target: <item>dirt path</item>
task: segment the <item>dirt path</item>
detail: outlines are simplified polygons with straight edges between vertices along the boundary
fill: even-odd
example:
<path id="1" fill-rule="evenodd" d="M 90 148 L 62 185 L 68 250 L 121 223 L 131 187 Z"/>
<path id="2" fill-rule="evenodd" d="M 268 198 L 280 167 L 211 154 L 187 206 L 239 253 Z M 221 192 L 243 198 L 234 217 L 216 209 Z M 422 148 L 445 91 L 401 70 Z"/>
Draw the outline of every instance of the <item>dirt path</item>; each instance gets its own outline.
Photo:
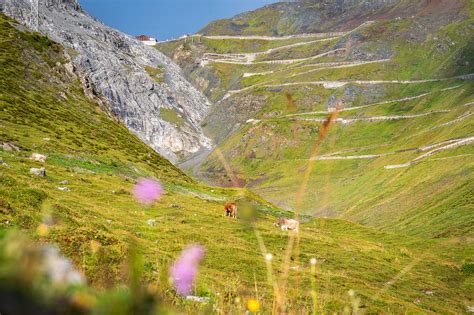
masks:
<path id="1" fill-rule="evenodd" d="M 264 75 L 283 72 L 291 69 L 308 67 L 317 68 L 313 70 L 325 69 L 329 69 L 350 67 L 355 66 L 362 65 L 366 63 L 373 63 L 378 61 L 351 61 L 347 62 L 331 62 L 311 64 L 295 66 L 290 67 L 282 69 L 263 72 L 249 73 L 244 73 L 242 77 L 248 77 L 260 75 Z M 378 62 L 382 62 L 379 59 Z M 299 74 L 294 74 L 297 75 Z"/>
<path id="2" fill-rule="evenodd" d="M 294 73 L 296 74 L 291 75 L 291 77 L 295 77 L 319 71 L 329 69 L 333 69 L 348 68 L 353 67 L 370 64 L 387 62 L 391 60 L 389 59 L 381 59 L 379 60 L 367 61 L 363 61 L 355 62 L 347 64 L 333 66 L 323 67 L 318 68 L 299 73 Z"/>
<path id="3" fill-rule="evenodd" d="M 209 62 L 218 63 L 225 63 L 246 64 L 258 64 L 258 62 L 254 62 L 257 57 L 262 55 L 269 54 L 276 51 L 292 48 L 305 45 L 313 44 L 319 42 L 331 41 L 340 37 L 330 37 L 332 38 L 321 39 L 305 42 L 291 44 L 269 49 L 265 51 L 260 52 L 244 53 L 233 53 L 224 54 L 210 53 L 206 53 L 201 57 Z M 212 58 L 217 57 L 217 60 Z"/>
<path id="4" fill-rule="evenodd" d="M 205 53 L 202 57 L 200 62 L 201 66 L 205 66 L 210 63 L 220 63 L 245 65 L 256 64 L 289 64 L 307 61 L 325 56 L 330 53 L 334 53 L 343 49 L 335 49 L 333 51 L 306 58 L 296 59 L 276 60 L 262 61 L 256 62 L 255 59 L 259 56 L 269 54 L 276 51 L 292 48 L 300 46 L 313 44 L 318 42 L 331 41 L 348 35 L 362 27 L 372 24 L 374 21 L 367 21 L 349 32 L 335 33 L 326 33 L 323 35 L 333 35 L 331 36 L 315 36 L 320 39 L 308 41 L 290 44 L 278 47 L 268 49 L 264 51 L 243 53 L 228 53 L 224 54 L 212 53 Z M 314 34 L 305 34 L 301 37 L 297 36 L 282 37 L 252 36 L 209 36 L 205 38 L 218 39 L 259 39 L 276 40 L 296 38 L 306 38 L 315 37 Z M 322 37 L 328 37 L 326 38 L 321 38 Z"/>
<path id="5" fill-rule="evenodd" d="M 246 36 L 242 35 L 212 35 L 208 36 L 199 34 L 196 34 L 196 36 L 201 36 L 205 38 L 212 39 L 222 40 L 223 39 L 229 39 L 252 40 L 265 40 L 272 41 L 293 39 L 306 38 L 318 38 L 331 37 L 342 36 L 347 35 L 359 29 L 360 28 L 374 23 L 374 21 L 367 21 L 350 31 L 346 32 L 340 32 L 318 33 L 312 33 L 283 36 L 278 37 L 274 36 L 268 36 L 250 35 Z"/>
<path id="6" fill-rule="evenodd" d="M 244 73 L 242 77 L 245 78 L 255 76 L 266 75 L 270 74 L 274 74 L 276 72 L 274 71 L 266 71 L 264 72 L 248 73 Z"/>
<path id="7" fill-rule="evenodd" d="M 202 35 L 203 38 L 211 39 L 216 40 L 224 40 L 228 39 L 237 40 L 255 40 L 274 41 L 278 41 L 294 39 L 317 38 L 333 37 L 338 36 L 342 36 L 346 34 L 346 32 L 331 32 L 327 33 L 311 33 L 294 35 L 282 36 L 276 37 L 278 36 L 269 36 L 249 35 L 245 36 L 231 35 L 212 35 L 208 36 L 206 35 Z"/>
<path id="8" fill-rule="evenodd" d="M 465 75 L 457 76 L 453 77 L 436 79 L 414 80 L 364 80 L 342 81 L 309 81 L 293 82 L 277 84 L 260 84 L 254 85 L 241 89 L 228 91 L 223 100 L 235 94 L 254 89 L 260 87 L 283 87 L 303 85 L 318 85 L 322 86 L 327 89 L 339 88 L 349 84 L 373 85 L 384 84 L 415 84 L 435 82 L 440 82 L 452 80 L 470 80 L 474 79 L 474 74 L 469 74 Z"/>
<path id="9" fill-rule="evenodd" d="M 359 106 L 344 108 L 340 109 L 339 112 L 352 111 L 368 107 L 370 107 L 378 105 L 388 104 L 398 102 L 403 102 L 420 98 L 424 97 L 434 92 L 429 92 L 431 93 L 424 93 L 419 95 L 397 99 L 384 101 L 380 102 L 363 105 Z M 319 114 L 327 114 L 331 111 L 314 111 L 310 112 L 306 112 L 293 114 L 286 115 L 283 117 L 290 117 L 301 116 Z"/>
<path id="10" fill-rule="evenodd" d="M 452 139 L 450 140 L 449 140 L 438 143 L 431 145 L 425 146 L 418 148 L 419 150 L 423 152 L 431 150 L 435 148 L 439 148 L 439 147 L 447 145 L 458 142 L 461 139 Z"/>
<path id="11" fill-rule="evenodd" d="M 332 122 L 336 123 L 347 124 L 358 122 L 371 122 L 388 121 L 417 118 L 435 114 L 449 113 L 451 110 L 434 110 L 424 113 L 417 114 L 399 115 L 393 115 L 375 116 L 355 118 L 338 118 Z M 255 125 L 263 121 L 271 121 L 277 119 L 285 118 L 289 118 L 295 121 L 306 121 L 323 122 L 327 121 L 327 117 L 303 118 L 295 118 L 287 117 L 283 116 L 283 117 L 263 119 L 250 119 L 246 121 L 246 123 Z M 325 114 L 327 112 L 320 112 Z"/>
<path id="12" fill-rule="evenodd" d="M 435 129 L 451 125 L 459 122 L 473 115 L 474 113 L 470 111 L 468 111 L 462 114 L 457 118 L 453 120 L 447 122 L 440 125 L 435 126 L 430 129 Z"/>
<path id="13" fill-rule="evenodd" d="M 372 159 L 386 156 L 394 153 L 388 153 L 386 154 L 381 154 L 363 155 L 343 156 L 324 156 L 314 157 L 309 160 L 344 160 L 363 159 Z"/>
<path id="14" fill-rule="evenodd" d="M 415 164 L 424 159 L 440 152 L 447 150 L 456 148 L 462 146 L 469 145 L 474 143 L 474 137 L 468 137 L 464 138 L 450 140 L 445 142 L 423 148 L 426 150 L 430 150 L 427 153 L 423 154 L 409 162 L 403 164 L 393 165 L 388 165 L 383 168 L 388 169 L 394 169 L 408 167 Z"/>
<path id="15" fill-rule="evenodd" d="M 294 82 L 278 84 L 264 85 L 270 87 L 290 86 L 301 85 L 321 85 L 327 88 L 336 88 L 344 86 L 348 84 L 374 85 L 381 84 L 414 84 L 436 82 L 440 82 L 444 81 L 457 79 L 464 80 L 466 76 L 456 76 L 456 77 L 433 79 L 417 80 L 363 80 L 341 81 L 320 81 Z"/>
<path id="16" fill-rule="evenodd" d="M 396 165 L 390 165 L 383 167 L 386 169 L 391 169 L 407 167 L 419 161 L 437 153 L 443 151 L 474 143 L 474 137 L 467 137 L 465 138 L 461 138 L 449 140 L 432 145 L 416 148 L 399 150 L 392 152 L 376 154 L 356 155 L 345 156 L 337 155 L 346 152 L 353 152 L 363 150 L 371 147 L 358 148 L 327 154 L 310 159 L 313 160 L 317 160 L 321 161 L 328 160 L 343 160 L 366 159 L 373 159 L 387 156 L 410 151 L 416 151 L 427 152 L 407 163 Z M 455 157 L 468 156 L 473 154 L 458 155 Z M 439 158 L 438 160 L 450 158 L 453 157 Z M 385 146 L 384 144 L 379 146 Z"/>
<path id="17" fill-rule="evenodd" d="M 328 157 L 333 156 L 337 156 L 343 154 L 350 153 L 372 149 L 383 147 L 387 147 L 389 145 L 385 143 L 383 144 L 378 144 L 362 147 L 352 148 L 325 154 L 322 156 Z"/>
<path id="18" fill-rule="evenodd" d="M 403 102 L 412 100 L 424 97 L 431 94 L 438 92 L 439 91 L 432 91 L 434 92 L 430 92 L 421 94 L 415 96 L 392 100 L 378 102 L 360 106 L 344 108 L 339 111 L 345 112 L 343 111 L 351 111 L 373 106 L 382 105 L 388 104 L 396 102 Z M 458 88 L 462 86 L 463 85 L 458 85 L 452 87 L 441 89 L 440 92 L 443 92 Z"/>
<path id="19" fill-rule="evenodd" d="M 424 113 L 418 114 L 400 115 L 396 115 L 376 116 L 357 118 L 337 118 L 334 122 L 338 123 L 347 124 L 355 122 L 365 121 L 369 122 L 382 121 L 389 121 L 394 120 L 409 119 L 421 117 L 434 114 L 443 113 L 449 113 L 451 110 L 435 110 Z M 321 118 L 297 118 L 294 120 L 305 121 L 309 121 L 324 122 L 328 119 L 325 117 Z"/>
<path id="20" fill-rule="evenodd" d="M 241 58 L 248 58 L 246 59 L 240 59 L 236 57 L 233 58 L 231 57 L 223 59 L 215 59 L 203 58 L 201 61 L 201 66 L 206 65 L 210 63 L 219 63 L 230 64 L 245 65 L 268 64 L 282 65 L 286 65 L 303 62 L 320 58 L 336 53 L 340 51 L 345 51 L 345 48 L 336 49 L 310 57 L 297 59 L 280 59 L 261 61 L 254 61 L 256 54 L 252 57 L 249 56 Z"/>

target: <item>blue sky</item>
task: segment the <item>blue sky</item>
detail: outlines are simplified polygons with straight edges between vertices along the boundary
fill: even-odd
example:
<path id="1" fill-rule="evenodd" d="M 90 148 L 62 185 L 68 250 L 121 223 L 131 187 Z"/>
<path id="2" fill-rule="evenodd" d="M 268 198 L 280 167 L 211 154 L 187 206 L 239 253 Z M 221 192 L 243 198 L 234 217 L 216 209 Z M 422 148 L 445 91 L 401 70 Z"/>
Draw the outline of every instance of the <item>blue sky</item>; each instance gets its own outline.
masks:
<path id="1" fill-rule="evenodd" d="M 134 35 L 146 34 L 157 38 L 161 40 L 178 37 L 184 34 L 196 32 L 203 27 L 209 22 L 218 19 L 231 17 L 236 14 L 258 8 L 270 3 L 277 2 L 276 0 L 79 0 L 79 2 L 86 11 L 103 22 L 107 25 L 129 34 Z"/>

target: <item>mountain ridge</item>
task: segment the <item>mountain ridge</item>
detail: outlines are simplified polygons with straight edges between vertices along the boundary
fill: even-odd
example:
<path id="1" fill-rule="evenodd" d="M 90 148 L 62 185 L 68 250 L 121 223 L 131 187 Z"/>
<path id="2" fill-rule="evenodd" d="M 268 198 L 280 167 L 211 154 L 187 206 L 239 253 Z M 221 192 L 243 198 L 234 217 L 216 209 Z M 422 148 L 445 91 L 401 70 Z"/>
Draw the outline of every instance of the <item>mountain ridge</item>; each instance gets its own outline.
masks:
<path id="1" fill-rule="evenodd" d="M 125 125 L 153 148 L 171 160 L 176 161 L 203 148 L 212 148 L 212 143 L 202 132 L 200 124 L 209 110 L 210 102 L 181 76 L 180 70 L 166 56 L 134 39 L 108 27 L 90 16 L 82 10 L 77 1 L 39 0 L 36 3 L 24 0 L 6 0 L 4 6 L 4 13 L 49 36 L 54 40 L 70 48 L 70 54 L 74 68 L 84 80 L 86 88 L 105 99 L 111 112 L 121 120 Z M 172 120 L 160 111 L 171 110 L 178 119 Z"/>
<path id="2" fill-rule="evenodd" d="M 414 16 L 428 16 L 434 13 L 448 17 L 461 11 L 464 7 L 464 1 L 432 0 L 425 0 L 414 2 L 402 0 L 371 1 L 363 0 L 339 0 L 335 1 L 323 0 L 299 0 L 290 2 L 280 2 L 268 5 L 259 9 L 237 15 L 229 19 L 218 20 L 210 23 L 197 33 L 205 35 L 241 35 L 245 34 L 282 36 L 306 33 L 315 33 L 331 31 L 347 31 L 356 27 L 364 21 L 371 20 L 403 18 Z"/>

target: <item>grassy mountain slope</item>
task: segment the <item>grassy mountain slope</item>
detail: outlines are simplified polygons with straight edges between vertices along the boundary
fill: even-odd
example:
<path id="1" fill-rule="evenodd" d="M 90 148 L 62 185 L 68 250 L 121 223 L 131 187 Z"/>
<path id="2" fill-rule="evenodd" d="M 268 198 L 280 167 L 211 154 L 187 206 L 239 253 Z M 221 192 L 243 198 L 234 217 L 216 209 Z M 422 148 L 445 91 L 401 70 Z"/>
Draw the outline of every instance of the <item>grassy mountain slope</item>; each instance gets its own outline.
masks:
<path id="1" fill-rule="evenodd" d="M 243 313 L 247 298 L 258 296 L 264 312 L 270 312 L 272 286 L 267 281 L 265 263 L 254 232 L 244 220 L 234 221 L 223 216 L 222 205 L 226 200 L 238 199 L 242 209 L 247 201 L 256 210 L 258 219 L 255 224 L 267 248 L 274 256 L 272 263 L 276 280 L 281 278 L 288 235 L 272 226 L 277 216 L 288 214 L 250 193 L 234 189 L 209 188 L 193 181 L 142 143 L 103 111 L 95 100 L 86 96 L 77 77 L 66 70 L 67 60 L 61 47 L 38 34 L 26 32 L 22 27 L 0 15 L 1 68 L 1 142 L 20 147 L 20 152 L 0 149 L 0 237 L 4 238 L 8 231 L 20 229 L 40 242 L 56 242 L 66 256 L 70 257 L 97 289 L 123 283 L 128 276 L 125 268 L 131 243 L 142 257 L 146 279 L 152 284 L 159 283 L 159 291 L 171 301 L 181 304 L 189 312 L 196 312 L 197 307 L 205 311 Z M 293 288 L 288 292 L 289 309 L 305 313 L 312 309 L 309 258 L 318 257 L 316 288 L 319 308 L 329 312 L 341 312 L 344 308 L 356 305 L 371 312 L 419 313 L 423 312 L 460 313 L 472 304 L 473 279 L 471 258 L 474 254 L 466 239 L 430 240 L 386 233 L 341 220 L 319 219 L 302 223 L 299 255 L 294 254 L 289 264 L 292 281 L 298 269 L 298 293 Z M 191 243 L 202 243 L 206 249 L 206 256 L 198 279 L 196 295 L 212 297 L 213 302 L 210 306 L 196 306 L 175 296 L 169 282 L 160 280 L 183 247 Z M 135 180 L 143 175 L 161 179 L 167 192 L 159 202 L 149 207 L 138 205 L 130 195 Z M 29 174 L 30 167 L 46 167 L 46 177 L 42 178 Z M 28 159 L 32 152 L 48 154 L 45 164 Z M 52 225 L 46 233 L 40 227 L 45 222 Z M 356 292 L 356 298 L 348 296 L 349 288 Z M 157 223 L 153 226 L 146 224 L 151 218 Z"/>
<path id="2" fill-rule="evenodd" d="M 223 216 L 222 205 L 225 200 L 238 199 L 243 209 L 245 200 L 257 210 L 256 228 L 260 233 L 268 252 L 273 253 L 274 278 L 280 280 L 283 271 L 285 246 L 288 242 L 288 234 L 272 226 L 277 216 L 288 214 L 250 193 L 235 189 L 210 188 L 196 183 L 150 149 L 113 119 L 106 115 L 95 100 L 86 96 L 78 79 L 66 70 L 67 59 L 61 47 L 40 35 L 27 32 L 20 26 L 0 14 L 1 68 L 1 142 L 20 147 L 21 151 L 0 150 L 0 237 L 4 238 L 8 231 L 17 229 L 24 231 L 40 242 L 56 242 L 66 256 L 70 257 L 97 289 L 123 283 L 128 276 L 126 270 L 130 243 L 142 256 L 146 279 L 152 283 L 159 282 L 161 291 L 169 300 L 183 305 L 188 312 L 211 311 L 243 313 L 248 297 L 256 297 L 262 302 L 262 312 L 270 312 L 272 285 L 267 282 L 265 264 L 253 229 L 242 219 L 234 221 Z M 329 312 L 341 312 L 343 308 L 358 305 L 369 312 L 419 313 L 424 312 L 463 313 L 473 300 L 472 248 L 466 239 L 430 240 L 386 233 L 341 220 L 319 219 L 303 222 L 298 256 L 294 254 L 289 264 L 291 280 L 298 269 L 298 293 L 293 288 L 288 292 L 289 309 L 308 313 L 313 305 L 311 299 L 309 258 L 318 257 L 316 276 L 317 307 Z M 206 255 L 197 284 L 196 295 L 212 297 L 211 306 L 194 305 L 177 298 L 166 279 L 167 268 L 183 247 L 191 243 L 202 243 L 206 248 Z M 155 177 L 161 180 L 167 192 L 159 202 L 149 207 L 138 205 L 130 195 L 135 179 L 145 176 Z M 40 178 L 29 174 L 30 167 L 46 167 L 46 177 Z M 48 154 L 45 164 L 28 159 L 32 152 Z M 47 233 L 38 228 L 43 221 L 52 224 Z M 352 299 L 347 293 L 350 288 L 357 293 Z M 146 224 L 151 218 L 157 222 L 154 226 Z"/>
<path id="3" fill-rule="evenodd" d="M 220 149 L 235 171 L 241 183 L 284 208 L 296 209 L 298 189 L 322 124 L 328 115 L 328 109 L 334 110 L 339 99 L 343 105 L 338 115 L 339 121 L 331 126 L 326 140 L 321 143 L 309 183 L 310 192 L 298 211 L 318 216 L 341 217 L 384 230 L 428 237 L 473 236 L 474 218 L 472 213 L 473 167 L 472 139 L 465 145 L 440 150 L 409 165 L 404 165 L 430 151 L 447 145 L 445 141 L 472 137 L 473 122 L 472 109 L 474 86 L 471 79 L 457 77 L 474 72 L 474 43 L 471 39 L 474 31 L 472 2 L 452 2 L 447 11 L 438 10 L 440 6 L 449 4 L 443 1 L 417 2 L 424 13 L 404 17 L 403 13 L 410 3 L 401 1 L 396 7 L 384 7 L 397 17 L 384 15 L 374 22 L 342 34 L 323 37 L 297 37 L 281 40 L 250 38 L 218 38 L 210 36 L 197 36 L 184 44 L 177 42 L 162 44 L 159 48 L 179 62 L 191 80 L 218 103 L 207 119 L 206 132 L 220 142 Z M 229 181 L 217 156 L 214 152 L 204 161 L 197 175 L 211 182 L 225 184 Z M 264 19 L 267 15 L 258 10 L 248 15 Z M 206 60 L 205 66 L 197 67 L 194 60 Z M 275 11 L 271 5 L 261 10 Z M 304 6 L 300 3 L 286 4 Z"/>
<path id="4" fill-rule="evenodd" d="M 237 15 L 233 18 L 213 21 L 197 33 L 207 35 L 262 35 L 277 36 L 294 34 L 345 31 L 349 30 L 368 20 L 389 19 L 402 18 L 414 16 L 428 16 L 433 13 L 447 17 L 459 14 L 465 7 L 467 1 L 431 0 L 414 1 L 398 0 L 381 1 L 345 0 L 338 1 L 324 0 L 299 0 L 297 1 L 284 1 L 266 6 L 257 10 Z"/>

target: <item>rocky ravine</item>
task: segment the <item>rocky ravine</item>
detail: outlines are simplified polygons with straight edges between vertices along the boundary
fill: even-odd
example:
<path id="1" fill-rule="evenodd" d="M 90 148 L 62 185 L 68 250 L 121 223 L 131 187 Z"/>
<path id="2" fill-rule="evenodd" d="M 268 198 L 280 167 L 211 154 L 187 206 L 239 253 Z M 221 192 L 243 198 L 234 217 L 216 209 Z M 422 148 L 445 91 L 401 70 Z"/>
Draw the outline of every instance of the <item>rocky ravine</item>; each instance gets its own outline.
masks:
<path id="1" fill-rule="evenodd" d="M 207 114 L 211 104 L 203 94 L 195 89 L 181 74 L 180 69 L 167 57 L 153 48 L 144 45 L 135 39 L 106 26 L 83 11 L 76 0 L 4 0 L 3 11 L 27 26 L 46 35 L 70 49 L 70 54 L 74 70 L 81 76 L 86 87 L 96 94 L 104 97 L 114 114 L 134 133 L 158 152 L 175 162 L 202 149 L 212 148 L 212 143 L 202 132 L 201 123 Z M 167 119 L 159 110 L 166 109 L 175 111 L 174 119 Z M 153 78 L 154 73 L 162 73 L 163 77 Z"/>

